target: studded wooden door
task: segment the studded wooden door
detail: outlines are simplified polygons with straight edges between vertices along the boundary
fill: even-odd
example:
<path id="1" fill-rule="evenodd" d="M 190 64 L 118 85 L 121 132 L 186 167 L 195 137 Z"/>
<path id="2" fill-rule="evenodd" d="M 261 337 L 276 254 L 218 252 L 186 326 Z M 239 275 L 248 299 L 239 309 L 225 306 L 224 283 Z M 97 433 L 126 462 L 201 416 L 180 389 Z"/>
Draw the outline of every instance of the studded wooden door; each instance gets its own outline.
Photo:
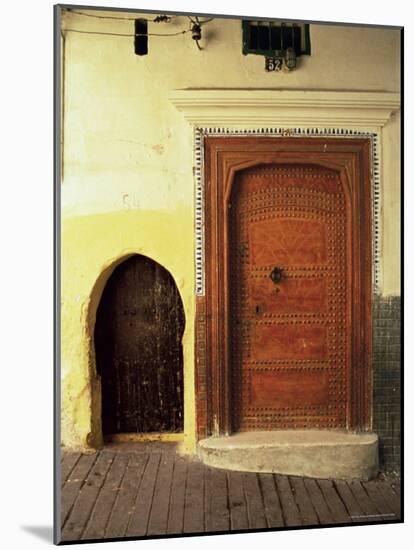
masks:
<path id="1" fill-rule="evenodd" d="M 106 284 L 98 309 L 95 330 L 95 343 L 97 370 L 101 377 L 102 395 L 102 426 L 104 434 L 162 432 L 181 432 L 183 428 L 183 361 L 181 340 L 184 328 L 184 313 L 180 297 L 172 276 L 161 266 L 147 257 L 135 255 L 117 266 Z"/>
<path id="2" fill-rule="evenodd" d="M 231 371 L 235 429 L 240 430 L 260 430 L 284 428 L 342 428 L 346 426 L 347 383 L 349 362 L 349 327 L 347 323 L 347 253 L 345 200 L 338 173 L 322 167 L 289 165 L 253 167 L 240 173 L 233 186 L 230 221 L 231 355 Z"/>
<path id="3" fill-rule="evenodd" d="M 197 297 L 197 420 L 199 436 L 227 434 L 235 431 L 307 428 L 366 430 L 372 428 L 371 303 L 371 219 L 370 140 L 365 138 L 230 136 L 208 136 L 204 141 L 205 295 Z"/>

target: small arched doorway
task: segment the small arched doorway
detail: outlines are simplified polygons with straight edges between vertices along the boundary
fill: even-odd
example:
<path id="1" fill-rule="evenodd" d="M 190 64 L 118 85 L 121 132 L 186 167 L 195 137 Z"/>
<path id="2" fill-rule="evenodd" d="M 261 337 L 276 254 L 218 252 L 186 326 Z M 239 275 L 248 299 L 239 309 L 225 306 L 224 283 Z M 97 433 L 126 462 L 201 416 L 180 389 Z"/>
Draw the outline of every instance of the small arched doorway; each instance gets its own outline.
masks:
<path id="1" fill-rule="evenodd" d="M 181 341 L 185 322 L 182 302 L 173 278 L 167 270 L 153 260 L 141 255 L 134 255 L 117 266 L 111 275 L 104 289 L 97 311 L 94 337 L 97 371 L 101 378 L 102 396 L 102 430 L 104 436 L 122 433 L 178 433 L 183 431 L 183 357 Z"/>

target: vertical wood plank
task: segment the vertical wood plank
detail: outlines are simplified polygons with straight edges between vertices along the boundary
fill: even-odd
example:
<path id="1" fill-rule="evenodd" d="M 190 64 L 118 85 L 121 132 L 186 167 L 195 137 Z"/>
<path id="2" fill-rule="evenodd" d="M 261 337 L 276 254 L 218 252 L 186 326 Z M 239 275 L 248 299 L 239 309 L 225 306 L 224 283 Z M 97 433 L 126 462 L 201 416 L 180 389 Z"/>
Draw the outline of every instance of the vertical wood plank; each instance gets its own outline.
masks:
<path id="1" fill-rule="evenodd" d="M 184 517 L 184 533 L 193 533 L 202 532 L 205 530 L 204 519 L 204 468 L 202 464 L 197 461 L 189 461 L 188 466 L 185 504 Z"/>
<path id="2" fill-rule="evenodd" d="M 247 507 L 243 487 L 243 473 L 239 472 L 229 471 L 228 474 L 229 499 L 230 515 L 231 523 L 230 528 L 234 531 L 247 529 L 248 523 Z"/>
<path id="3" fill-rule="evenodd" d="M 371 500 L 367 494 L 365 490 L 359 481 L 349 481 L 348 485 L 351 491 L 355 497 L 363 511 L 366 520 L 378 519 L 378 511 L 374 504 Z"/>
<path id="4" fill-rule="evenodd" d="M 378 487 L 384 497 L 389 505 L 396 516 L 396 518 L 400 518 L 401 510 L 401 503 L 399 498 L 396 494 L 392 489 L 390 483 L 386 481 L 378 483 Z"/>
<path id="5" fill-rule="evenodd" d="M 282 508 L 283 515 L 286 526 L 298 526 L 302 525 L 300 514 L 298 509 L 293 495 L 291 489 L 288 478 L 282 475 L 275 475 L 275 479 L 276 485 Z"/>
<path id="6" fill-rule="evenodd" d="M 104 452 L 99 453 L 96 461 L 90 471 L 75 502 L 66 522 L 62 534 L 62 540 L 68 541 L 75 540 L 80 540 L 82 534 L 85 528 L 98 495 L 114 457 L 113 453 Z"/>
<path id="7" fill-rule="evenodd" d="M 324 479 L 325 480 L 318 480 L 318 484 L 322 492 L 326 502 L 328 506 L 331 511 L 333 518 L 333 523 L 351 523 L 351 519 L 344 504 L 336 491 L 332 481 Z"/>
<path id="8" fill-rule="evenodd" d="M 378 511 L 381 516 L 377 519 L 386 520 L 395 519 L 395 514 L 390 504 L 386 500 L 378 488 L 378 484 L 374 481 L 369 482 L 363 482 L 362 485 L 365 489 L 370 498 L 375 505 Z"/>
<path id="9" fill-rule="evenodd" d="M 98 455 L 96 454 L 81 455 L 76 465 L 73 469 L 70 476 L 64 485 L 61 492 L 61 527 L 64 528 L 65 521 L 67 520 L 69 513 L 86 479 L 89 472 L 96 460 Z"/>
<path id="10" fill-rule="evenodd" d="M 80 459 L 81 453 L 76 453 L 68 452 L 63 455 L 60 467 L 61 486 L 63 486 L 79 459 Z"/>
<path id="11" fill-rule="evenodd" d="M 174 464 L 169 511 L 167 527 L 167 534 L 179 534 L 183 532 L 184 514 L 187 471 L 187 459 L 178 455 L 175 458 Z"/>
<path id="12" fill-rule="evenodd" d="M 329 524 L 334 523 L 332 514 L 317 483 L 315 479 L 304 478 L 304 484 L 307 490 L 309 497 L 312 502 L 317 515 L 321 524 Z"/>
<path id="13" fill-rule="evenodd" d="M 245 473 L 243 476 L 243 483 L 248 515 L 248 527 L 251 529 L 259 529 L 267 527 L 264 506 L 257 476 L 255 473 Z"/>
<path id="14" fill-rule="evenodd" d="M 290 477 L 289 479 L 291 487 L 295 497 L 296 503 L 298 507 L 301 517 L 303 525 L 316 525 L 319 523 L 317 515 L 315 511 L 312 503 L 308 495 L 304 482 L 303 478 L 297 477 Z"/>
<path id="15" fill-rule="evenodd" d="M 147 534 L 150 535 L 159 535 L 166 534 L 167 530 L 168 518 L 170 499 L 170 494 L 172 483 L 172 478 L 174 462 L 174 456 L 170 453 L 161 454 L 161 459 L 154 493 L 153 502 L 150 515 Z"/>
<path id="16" fill-rule="evenodd" d="M 148 458 L 147 454 L 135 454 L 130 454 L 128 464 L 121 482 L 120 486 L 106 529 L 105 538 L 119 538 L 124 536 L 140 485 L 142 477 Z"/>
<path id="17" fill-rule="evenodd" d="M 345 505 L 352 522 L 357 523 L 363 521 L 365 515 L 362 508 L 350 489 L 346 481 L 336 479 L 334 483 L 337 491 Z"/>
<path id="18" fill-rule="evenodd" d="M 210 468 L 206 468 L 205 473 L 205 526 L 206 532 L 230 531 L 230 513 L 228 507 L 227 471 Z"/>
<path id="19" fill-rule="evenodd" d="M 130 516 L 130 521 L 127 527 L 126 536 L 144 536 L 147 534 L 148 522 L 149 517 L 153 500 L 154 490 L 160 461 L 161 455 L 160 453 L 152 453 L 149 457 L 141 482 L 133 509 Z"/>
<path id="20" fill-rule="evenodd" d="M 284 527 L 283 516 L 278 494 L 276 490 L 274 478 L 272 474 L 260 474 L 258 475 L 262 493 L 267 524 L 271 528 Z"/>
<path id="21" fill-rule="evenodd" d="M 94 506 L 88 523 L 82 537 L 83 540 L 103 539 L 105 536 L 105 531 L 112 509 L 121 486 L 122 479 L 125 474 L 129 458 L 127 454 L 116 453 L 105 480 Z"/>

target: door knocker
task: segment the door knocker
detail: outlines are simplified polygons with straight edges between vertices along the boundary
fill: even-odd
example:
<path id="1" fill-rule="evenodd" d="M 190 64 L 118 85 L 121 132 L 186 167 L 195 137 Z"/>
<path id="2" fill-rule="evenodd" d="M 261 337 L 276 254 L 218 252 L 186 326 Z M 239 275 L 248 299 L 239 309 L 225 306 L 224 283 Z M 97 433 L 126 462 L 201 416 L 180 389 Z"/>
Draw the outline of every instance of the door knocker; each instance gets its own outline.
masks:
<path id="1" fill-rule="evenodd" d="M 282 281 L 283 275 L 283 268 L 279 267 L 274 267 L 270 274 L 270 277 L 273 283 L 276 284 L 280 283 Z"/>

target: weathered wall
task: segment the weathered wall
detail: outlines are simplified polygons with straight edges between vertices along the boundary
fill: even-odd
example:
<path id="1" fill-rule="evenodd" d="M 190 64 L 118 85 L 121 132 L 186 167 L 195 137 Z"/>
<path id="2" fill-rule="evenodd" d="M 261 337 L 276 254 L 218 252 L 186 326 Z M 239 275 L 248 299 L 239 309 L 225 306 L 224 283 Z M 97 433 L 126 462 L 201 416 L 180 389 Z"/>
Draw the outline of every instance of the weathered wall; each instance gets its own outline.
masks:
<path id="1" fill-rule="evenodd" d="M 99 443 L 99 426 L 91 426 L 91 395 L 89 383 L 91 377 L 98 394 L 100 384 L 95 371 L 93 348 L 91 344 L 97 306 L 104 286 L 114 267 L 132 253 L 141 253 L 158 260 L 167 270 L 176 275 L 175 280 L 180 291 L 189 326 L 193 317 L 193 284 L 191 278 L 179 274 L 192 273 L 193 265 L 192 255 L 187 253 L 192 241 L 192 221 L 184 210 L 178 208 L 156 212 L 149 210 L 142 212 L 137 216 L 133 210 L 117 211 L 110 214 L 97 214 L 64 219 L 62 225 L 62 389 L 63 400 L 62 431 L 65 445 L 76 446 L 87 439 L 89 433 L 93 432 L 91 443 Z M 186 327 L 183 338 L 183 352 L 188 361 L 193 349 L 193 332 Z M 190 396 L 193 383 L 193 372 L 188 368 L 184 379 Z M 194 432 L 194 415 L 188 414 L 185 419 L 188 433 Z M 191 409 L 195 406 L 187 399 L 187 407 Z M 156 219 L 157 231 L 153 230 Z"/>
<path id="2" fill-rule="evenodd" d="M 300 68 L 290 73 L 265 73 L 263 57 L 241 55 L 241 22 L 218 18 L 204 27 L 203 51 L 198 51 L 189 34 L 169 38 L 149 37 L 149 56 L 139 57 L 134 54 L 133 38 L 74 33 L 67 30 L 133 33 L 133 22 L 106 20 L 64 13 L 62 55 L 64 71 L 63 81 L 62 246 L 62 442 L 69 447 L 100 443 L 99 410 L 99 381 L 96 377 L 91 339 L 96 309 L 102 289 L 115 264 L 130 253 L 148 255 L 171 272 L 180 291 L 186 314 L 184 344 L 185 447 L 191 451 L 195 446 L 194 369 L 194 273 L 193 156 L 192 129 L 167 99 L 169 91 L 182 88 L 258 88 L 332 90 L 399 91 L 399 32 L 394 30 L 311 25 L 312 56 L 300 59 Z M 383 295 L 399 295 L 399 215 L 398 118 L 394 117 L 384 130 L 383 154 L 392 157 L 392 172 L 383 181 Z M 189 28 L 186 18 L 178 18 L 167 24 L 149 23 L 149 32 L 167 33 Z"/>

